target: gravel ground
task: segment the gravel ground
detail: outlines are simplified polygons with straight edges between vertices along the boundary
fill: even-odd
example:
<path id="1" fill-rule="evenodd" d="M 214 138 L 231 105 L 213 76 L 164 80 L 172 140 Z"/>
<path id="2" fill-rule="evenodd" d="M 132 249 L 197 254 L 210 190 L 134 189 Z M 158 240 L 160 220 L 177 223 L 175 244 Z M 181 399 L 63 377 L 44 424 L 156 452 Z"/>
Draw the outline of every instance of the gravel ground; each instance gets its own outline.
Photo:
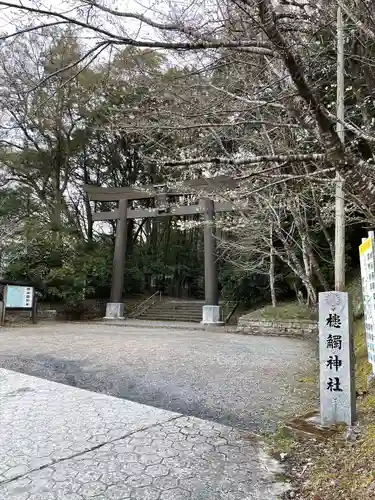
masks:
<path id="1" fill-rule="evenodd" d="M 186 414 L 253 431 L 271 429 L 283 418 L 314 405 L 315 394 L 299 381 L 310 371 L 314 362 L 315 346 L 312 342 L 285 338 L 244 336 L 216 332 L 151 329 L 127 327 L 123 328 L 98 324 L 57 324 L 28 327 L 4 328 L 0 330 L 0 366 L 5 368 L 82 388 L 115 396 Z"/>

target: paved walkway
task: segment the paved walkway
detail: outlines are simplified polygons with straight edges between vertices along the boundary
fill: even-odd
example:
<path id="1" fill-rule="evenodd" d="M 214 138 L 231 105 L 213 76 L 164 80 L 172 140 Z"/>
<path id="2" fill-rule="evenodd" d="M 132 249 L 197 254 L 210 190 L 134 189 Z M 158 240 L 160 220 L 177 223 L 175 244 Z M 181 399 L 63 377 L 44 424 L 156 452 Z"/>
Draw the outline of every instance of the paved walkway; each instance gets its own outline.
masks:
<path id="1" fill-rule="evenodd" d="M 272 430 L 281 419 L 310 409 L 314 404 L 315 388 L 300 381 L 310 373 L 315 361 L 315 343 L 299 339 L 237 335 L 224 332 L 172 328 L 163 324 L 158 328 L 147 326 L 141 323 L 128 322 L 121 327 L 95 323 L 82 324 L 62 323 L 0 329 L 0 367 L 145 404 L 195 417 L 213 420 L 222 424 L 259 433 L 263 429 Z"/>
<path id="2" fill-rule="evenodd" d="M 230 427 L 128 401 L 67 386 L 6 370 L 0 368 L 0 500 L 177 500 L 275 500 L 286 486 L 276 482 L 275 473 L 280 471 L 277 463 L 266 455 L 259 441 L 255 436 L 237 431 Z"/>

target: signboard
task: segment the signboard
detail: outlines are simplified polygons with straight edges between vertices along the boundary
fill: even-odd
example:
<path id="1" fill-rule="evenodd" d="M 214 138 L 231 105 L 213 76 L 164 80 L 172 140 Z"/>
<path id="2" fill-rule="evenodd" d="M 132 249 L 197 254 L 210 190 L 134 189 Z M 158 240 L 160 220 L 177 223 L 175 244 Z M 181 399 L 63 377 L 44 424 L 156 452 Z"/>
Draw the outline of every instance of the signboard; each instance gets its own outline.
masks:
<path id="1" fill-rule="evenodd" d="M 6 300 L 5 307 L 9 309 L 33 309 L 33 303 L 34 291 L 33 287 L 22 286 L 14 285 L 7 285 L 6 296 Z"/>
<path id="2" fill-rule="evenodd" d="M 368 238 L 362 240 L 362 243 L 359 248 L 360 258 L 362 289 L 363 303 L 364 307 L 365 327 L 367 343 L 368 359 L 372 367 L 373 374 L 375 374 L 375 256 L 374 233 L 371 231 Z"/>
<path id="3" fill-rule="evenodd" d="M 355 420 L 356 404 L 354 368 L 354 350 L 352 333 L 351 329 L 352 317 L 348 294 L 344 292 L 324 292 L 319 294 L 319 334 L 320 366 L 320 408 L 321 424 L 325 426 L 343 423 L 351 426 Z"/>

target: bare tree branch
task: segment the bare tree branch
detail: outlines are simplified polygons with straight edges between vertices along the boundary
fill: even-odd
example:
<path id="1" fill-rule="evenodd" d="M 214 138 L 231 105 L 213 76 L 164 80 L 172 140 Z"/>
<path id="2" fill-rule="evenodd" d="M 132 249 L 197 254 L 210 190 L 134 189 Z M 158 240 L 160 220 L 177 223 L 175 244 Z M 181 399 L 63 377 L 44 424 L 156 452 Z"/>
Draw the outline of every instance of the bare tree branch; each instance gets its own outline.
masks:
<path id="1" fill-rule="evenodd" d="M 129 129 L 136 130 L 145 130 L 149 129 L 162 130 L 186 130 L 190 129 L 228 127 L 234 127 L 242 125 L 253 125 L 257 126 L 262 125 L 268 125 L 274 127 L 298 128 L 301 127 L 297 124 L 281 123 L 276 123 L 267 121 L 257 120 L 245 120 L 236 122 L 232 123 L 230 122 L 222 123 L 204 123 L 192 124 L 184 126 L 167 126 L 155 124 L 156 125 L 138 126 L 126 126 L 120 127 L 125 130 Z"/>
<path id="2" fill-rule="evenodd" d="M 220 40 L 192 42 L 179 42 L 173 43 L 158 41 L 143 41 L 121 36 L 115 33 L 103 29 L 88 22 L 84 22 L 77 19 L 55 11 L 31 7 L 20 4 L 13 4 L 9 2 L 0 1 L 0 6 L 12 8 L 17 10 L 24 11 L 47 16 L 59 18 L 72 25 L 76 25 L 94 32 L 109 38 L 105 41 L 111 44 L 118 44 L 144 48 L 158 48 L 172 50 L 178 50 L 195 51 L 218 48 L 226 48 L 233 49 L 246 48 L 249 52 L 260 55 L 275 56 L 275 52 L 268 48 L 254 46 L 254 41 L 230 41 Z"/>
<path id="3" fill-rule="evenodd" d="M 317 153 L 315 154 L 281 155 L 273 155 L 256 156 L 245 159 L 239 159 L 216 157 L 206 158 L 202 157 L 183 160 L 173 160 L 162 162 L 166 166 L 174 166 L 193 165 L 209 163 L 228 165 L 242 165 L 262 163 L 273 162 L 287 162 L 310 161 L 315 161 L 324 160 L 327 156 L 324 154 Z"/>
<path id="4" fill-rule="evenodd" d="M 67 25 L 69 21 L 57 21 L 55 22 L 50 23 L 46 23 L 39 25 L 35 26 L 31 26 L 27 28 L 19 30 L 15 32 L 9 34 L 5 34 L 0 36 L 0 40 L 3 41 L 24 34 L 34 31 L 37 31 L 42 29 L 60 25 Z"/>
<path id="5" fill-rule="evenodd" d="M 337 0 L 337 3 L 349 18 L 354 22 L 357 27 L 363 31 L 366 35 L 372 39 L 375 39 L 375 33 L 362 22 L 355 14 L 352 10 L 350 10 L 346 3 L 340 0 Z"/>
<path id="6" fill-rule="evenodd" d="M 94 54 L 94 57 L 90 59 L 91 63 L 103 50 L 109 46 L 109 42 L 101 42 L 97 44 L 92 48 L 88 51 L 80 58 L 70 64 L 66 65 L 51 73 L 46 77 L 36 84 L 35 86 L 28 90 L 29 93 L 32 92 L 52 79 L 56 76 L 67 71 L 76 67 L 91 55 Z M 65 84 L 66 84 L 76 78 L 83 69 L 79 71 L 68 80 Z M 97 55 L 94 53 L 98 51 Z M 43 104 L 44 104 L 48 101 L 46 100 Z M 59 87 L 62 88 L 62 86 Z"/>
<path id="7" fill-rule="evenodd" d="M 186 34 L 194 38 L 203 40 L 209 43 L 216 42 L 213 38 L 201 33 L 194 27 L 187 27 L 180 23 L 163 24 L 155 21 L 141 14 L 133 12 L 126 12 L 110 8 L 93 0 L 84 0 L 84 2 L 116 17 L 128 18 L 129 19 L 134 19 L 146 24 L 151 27 L 164 31 L 174 31 Z M 248 43 L 247 47 L 258 47 L 272 50 L 271 44 L 257 40 L 246 42 Z"/>

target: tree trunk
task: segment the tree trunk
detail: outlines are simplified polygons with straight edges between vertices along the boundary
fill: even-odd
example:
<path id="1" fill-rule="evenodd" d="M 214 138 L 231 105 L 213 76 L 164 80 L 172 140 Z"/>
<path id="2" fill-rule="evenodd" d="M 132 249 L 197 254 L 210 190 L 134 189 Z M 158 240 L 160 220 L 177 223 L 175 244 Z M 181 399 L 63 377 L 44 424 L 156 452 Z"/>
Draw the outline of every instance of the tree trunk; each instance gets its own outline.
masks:
<path id="1" fill-rule="evenodd" d="M 301 235 L 302 248 L 302 252 L 304 267 L 306 275 L 311 279 L 311 268 L 309 256 L 308 247 L 305 235 Z"/>
<path id="2" fill-rule="evenodd" d="M 329 292 L 330 288 L 329 284 L 321 270 L 312 248 L 310 244 L 308 246 L 308 250 L 313 271 L 318 279 L 324 290 Z"/>
<path id="3" fill-rule="evenodd" d="M 275 281 L 275 253 L 273 243 L 273 232 L 272 227 L 271 225 L 270 232 L 270 256 L 269 275 L 269 279 L 271 296 L 272 306 L 276 308 L 277 302 L 276 298 Z"/>
<path id="4" fill-rule="evenodd" d="M 52 219 L 52 229 L 57 233 L 59 233 L 61 229 L 61 220 L 62 206 L 60 189 L 57 186 L 55 189 L 53 206 Z"/>
<path id="5" fill-rule="evenodd" d="M 316 199 L 315 191 L 313 186 L 311 184 L 310 189 L 311 187 L 312 198 L 314 203 L 315 213 L 320 226 L 329 247 L 332 259 L 333 261 L 334 259 L 334 244 L 332 239 L 323 220 L 323 217 L 322 217 L 320 208 L 319 203 Z"/>
<path id="6" fill-rule="evenodd" d="M 127 240 L 126 255 L 126 259 L 128 260 L 133 251 L 134 241 L 133 235 L 134 231 L 134 219 L 128 219 L 127 222 Z"/>
<path id="7" fill-rule="evenodd" d="M 291 244 L 289 244 L 284 238 L 283 242 L 284 248 L 286 252 L 286 257 L 281 254 L 275 250 L 277 255 L 286 263 L 295 274 L 302 282 L 306 290 L 307 296 L 307 303 L 311 305 L 316 304 L 317 298 L 316 292 L 314 287 L 309 276 L 306 274 L 302 265 L 298 259 Z M 277 231 L 279 236 L 283 237 L 281 232 Z"/>
<path id="8" fill-rule="evenodd" d="M 93 220 L 91 207 L 89 199 L 89 197 L 86 192 L 84 195 L 84 200 L 86 212 L 87 222 L 87 238 L 89 242 L 93 242 Z M 84 158 L 83 168 L 84 180 L 85 184 L 90 184 L 90 180 L 88 171 L 85 159 Z"/>

